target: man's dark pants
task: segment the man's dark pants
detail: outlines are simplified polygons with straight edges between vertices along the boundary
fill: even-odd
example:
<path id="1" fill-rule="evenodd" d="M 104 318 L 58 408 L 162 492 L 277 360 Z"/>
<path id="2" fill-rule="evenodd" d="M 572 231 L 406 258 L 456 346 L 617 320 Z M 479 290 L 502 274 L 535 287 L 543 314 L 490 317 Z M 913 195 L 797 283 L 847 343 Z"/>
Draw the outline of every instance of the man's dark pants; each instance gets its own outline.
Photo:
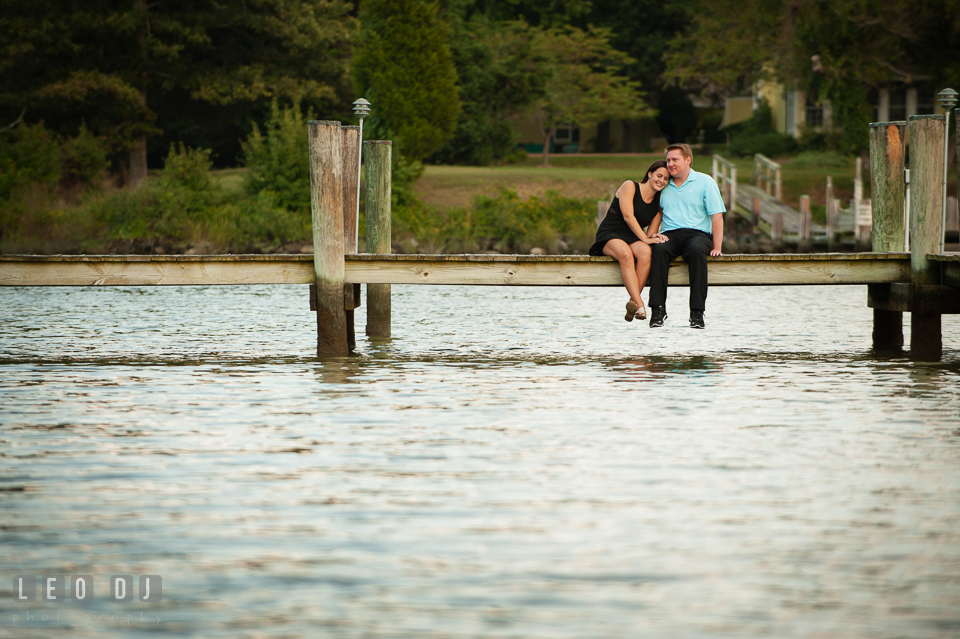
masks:
<path id="1" fill-rule="evenodd" d="M 696 229 L 678 229 L 662 233 L 670 239 L 666 242 L 652 245 L 649 306 L 664 306 L 666 302 L 668 273 L 671 261 L 681 254 L 688 265 L 690 285 L 690 311 L 704 311 L 707 294 L 707 257 L 713 247 L 712 235 Z"/>

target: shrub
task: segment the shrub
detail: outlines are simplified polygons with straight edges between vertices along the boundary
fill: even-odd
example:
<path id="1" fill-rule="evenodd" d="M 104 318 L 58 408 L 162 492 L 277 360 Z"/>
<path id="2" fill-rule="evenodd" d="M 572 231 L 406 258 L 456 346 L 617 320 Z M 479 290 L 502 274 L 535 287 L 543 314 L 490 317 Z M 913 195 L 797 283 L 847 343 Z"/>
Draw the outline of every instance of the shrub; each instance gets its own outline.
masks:
<path id="1" fill-rule="evenodd" d="M 732 154 L 738 156 L 749 156 L 758 153 L 771 157 L 785 156 L 797 150 L 797 142 L 793 137 L 778 133 L 772 126 L 772 112 L 768 104 L 764 100 L 753 113 L 751 118 L 730 128 L 732 138 L 729 147 Z"/>
<path id="2" fill-rule="evenodd" d="M 210 157 L 211 151 L 207 149 L 191 149 L 184 146 L 181 141 L 178 146 L 171 144 L 167 157 L 165 158 L 162 179 L 169 185 L 183 188 L 189 191 L 204 192 L 213 190 L 215 186 L 210 174 L 212 163 Z"/>
<path id="3" fill-rule="evenodd" d="M 521 164 L 526 162 L 529 158 L 528 152 L 522 147 L 516 147 L 504 159 L 504 164 Z"/>
<path id="4" fill-rule="evenodd" d="M 565 247 L 584 253 L 592 243 L 595 232 L 594 214 L 595 203 L 591 200 L 565 197 L 554 191 L 549 191 L 542 197 L 534 196 L 522 201 L 515 191 L 502 189 L 496 197 L 476 196 L 470 206 L 442 212 L 422 206 L 394 209 L 393 222 L 399 244 L 411 237 L 428 252 L 438 251 L 471 252 L 492 248 L 501 252 L 527 252 L 532 246 L 539 246 L 551 252 L 559 252 Z"/>
<path id="5" fill-rule="evenodd" d="M 799 154 L 791 160 L 790 165 L 794 167 L 835 168 L 844 168 L 852 165 L 852 159 L 836 151 L 806 151 Z"/>
<path id="6" fill-rule="evenodd" d="M 204 235 L 204 230 L 223 199 L 221 190 L 213 183 L 209 173 L 211 164 L 208 150 L 190 148 L 171 145 L 160 179 L 151 180 L 135 191 L 120 191 L 104 193 L 89 204 L 97 214 L 102 224 L 110 230 L 108 239 L 144 242 L 148 244 L 165 242 L 184 243 L 197 240 Z"/>
<path id="7" fill-rule="evenodd" d="M 753 132 L 740 134 L 730 142 L 730 151 L 733 155 L 741 157 L 750 156 L 759 153 L 772 158 L 788 155 L 797 150 L 797 142 L 793 137 L 773 131 L 769 132 Z"/>
<path id="8" fill-rule="evenodd" d="M 69 183 L 78 184 L 88 184 L 97 182 L 109 168 L 107 146 L 104 141 L 91 133 L 82 123 L 77 136 L 66 141 L 61 148 L 63 168 L 63 180 Z"/>
<path id="9" fill-rule="evenodd" d="M 45 128 L 42 122 L 32 126 L 21 124 L 13 129 L 0 134 L 0 198 L 8 199 L 15 188 L 37 183 L 54 189 L 59 182 L 61 171 L 60 149 L 53 134 Z"/>
<path id="10" fill-rule="evenodd" d="M 223 247 L 230 252 L 246 252 L 258 247 L 280 246 L 291 241 L 309 239 L 311 235 L 310 219 L 299 213 L 278 205 L 269 193 L 263 192 L 255 196 L 247 197 L 237 201 L 224 203 L 211 211 L 203 232 L 215 244 Z"/>
<path id="11" fill-rule="evenodd" d="M 245 188 L 248 194 L 255 195 L 263 191 L 273 194 L 275 202 L 281 206 L 308 214 L 310 209 L 309 157 L 306 120 L 312 116 L 308 113 L 306 118 L 297 104 L 282 109 L 274 102 L 271 108 L 271 113 L 263 134 L 256 124 L 247 140 L 242 143 L 246 166 L 250 169 L 245 178 Z"/>

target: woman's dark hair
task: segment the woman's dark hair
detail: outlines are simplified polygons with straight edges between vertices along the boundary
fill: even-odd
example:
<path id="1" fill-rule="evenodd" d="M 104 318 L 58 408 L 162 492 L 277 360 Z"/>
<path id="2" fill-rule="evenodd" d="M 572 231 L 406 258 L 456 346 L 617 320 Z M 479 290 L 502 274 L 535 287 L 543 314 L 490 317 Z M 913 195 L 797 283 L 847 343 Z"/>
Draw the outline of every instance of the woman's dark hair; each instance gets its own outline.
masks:
<path id="1" fill-rule="evenodd" d="M 643 179 L 639 182 L 646 183 L 649 178 L 649 174 L 655 171 L 660 168 L 667 168 L 667 163 L 663 160 L 659 160 L 652 163 L 645 173 Z"/>

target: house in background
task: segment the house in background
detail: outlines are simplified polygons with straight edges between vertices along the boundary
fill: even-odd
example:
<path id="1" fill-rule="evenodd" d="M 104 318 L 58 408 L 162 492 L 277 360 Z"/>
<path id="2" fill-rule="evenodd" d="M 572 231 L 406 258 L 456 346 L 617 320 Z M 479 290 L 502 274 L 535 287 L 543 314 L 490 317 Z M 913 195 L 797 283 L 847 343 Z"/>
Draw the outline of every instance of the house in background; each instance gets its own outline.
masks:
<path id="1" fill-rule="evenodd" d="M 843 123 L 835 122 L 829 100 L 819 101 L 798 88 L 790 88 L 776 82 L 760 81 L 755 84 L 752 96 L 727 98 L 721 129 L 749 119 L 761 101 L 765 100 L 771 109 L 773 128 L 780 133 L 797 137 L 804 128 L 815 130 L 828 130 Z M 905 120 L 910 116 L 937 113 L 936 98 L 937 93 L 933 85 L 921 81 L 913 83 L 892 83 L 886 87 L 870 91 L 868 98 L 873 108 L 873 122 Z"/>
<path id="2" fill-rule="evenodd" d="M 644 118 L 639 120 L 612 120 L 588 127 L 566 127 L 558 129 L 556 136 L 551 145 L 550 153 L 632 153 L 662 150 L 666 145 L 666 140 L 654 118 Z M 531 119 L 517 122 L 517 144 L 530 153 L 543 153 L 543 137 L 536 122 Z"/>
<path id="3" fill-rule="evenodd" d="M 684 106 L 679 111 L 682 124 L 678 126 L 676 119 L 667 119 L 664 132 L 655 116 L 631 120 L 609 120 L 590 127 L 568 127 L 559 129 L 551 145 L 550 153 L 662 153 L 669 142 L 684 141 L 695 146 L 704 141 L 704 128 L 715 131 L 720 114 L 717 105 L 708 98 L 697 96 L 683 96 Z M 517 123 L 518 143 L 529 153 L 543 153 L 543 139 L 535 120 L 522 120 Z M 682 135 L 683 140 L 668 140 L 667 132 L 674 130 L 674 135 Z M 671 110 L 667 115 L 677 115 Z"/>

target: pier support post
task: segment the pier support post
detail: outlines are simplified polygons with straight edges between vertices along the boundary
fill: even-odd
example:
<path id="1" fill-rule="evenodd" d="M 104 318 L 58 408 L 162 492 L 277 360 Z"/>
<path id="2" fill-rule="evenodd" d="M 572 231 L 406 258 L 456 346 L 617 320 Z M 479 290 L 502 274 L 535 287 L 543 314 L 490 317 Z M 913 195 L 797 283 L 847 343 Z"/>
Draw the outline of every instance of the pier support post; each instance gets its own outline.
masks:
<path id="1" fill-rule="evenodd" d="M 359 178 L 360 126 L 342 126 L 341 131 L 341 152 L 343 209 L 344 253 L 358 253 L 357 238 L 357 185 Z M 360 302 L 360 284 L 344 284 L 343 297 L 348 344 L 349 351 L 355 350 L 356 343 L 354 313 Z"/>
<path id="2" fill-rule="evenodd" d="M 366 141 L 364 145 L 366 190 L 365 195 L 366 249 L 367 253 L 386 254 L 391 253 L 391 167 L 392 141 Z M 391 284 L 367 284 L 367 318 L 366 335 L 373 337 L 391 337 Z"/>
<path id="3" fill-rule="evenodd" d="M 799 199 L 799 207 L 800 217 L 798 241 L 798 252 L 808 252 L 811 250 L 812 216 L 809 195 L 801 195 Z"/>
<path id="4" fill-rule="evenodd" d="M 903 176 L 905 156 L 905 138 L 906 122 L 884 122 L 870 124 L 869 133 L 870 155 L 870 170 L 872 186 L 872 207 L 873 251 L 882 252 L 901 252 L 905 250 L 904 210 L 905 204 L 905 186 Z M 879 351 L 899 351 L 903 345 L 903 312 L 874 308 L 873 347 Z M 880 292 L 879 287 L 890 289 L 890 285 L 870 285 L 868 296 L 873 297 L 886 296 L 886 291 Z"/>
<path id="5" fill-rule="evenodd" d="M 761 198 L 756 196 L 752 198 L 751 223 L 751 253 L 757 253 L 759 249 L 759 232 L 760 234 L 759 224 L 761 204 Z"/>
<path id="6" fill-rule="evenodd" d="M 827 249 L 831 252 L 837 251 L 839 247 L 838 239 L 839 225 L 839 200 L 834 199 L 834 193 L 832 177 L 827 175 L 826 182 L 826 193 L 825 197 L 826 221 Z"/>
<path id="7" fill-rule="evenodd" d="M 944 129 L 944 115 L 920 115 L 909 117 L 911 190 L 910 233 L 911 265 L 913 288 L 915 292 L 918 286 L 939 284 L 939 266 L 927 260 L 926 254 L 939 252 L 942 229 L 942 188 Z M 911 354 L 922 359 L 939 360 L 942 355 L 941 314 L 913 311 L 911 321 Z"/>
<path id="8" fill-rule="evenodd" d="M 314 252 L 314 267 L 316 279 L 316 301 L 318 337 L 317 346 L 318 355 L 345 355 L 349 352 L 344 304 L 344 282 L 345 272 L 344 251 L 342 159 L 340 122 L 330 121 L 309 121 L 308 134 L 310 162 L 311 204 Z"/>
<path id="9" fill-rule="evenodd" d="M 783 233 L 784 215 L 782 211 L 775 211 L 773 214 L 771 228 L 771 236 L 773 247 L 776 252 L 782 252 L 783 248 Z"/>

